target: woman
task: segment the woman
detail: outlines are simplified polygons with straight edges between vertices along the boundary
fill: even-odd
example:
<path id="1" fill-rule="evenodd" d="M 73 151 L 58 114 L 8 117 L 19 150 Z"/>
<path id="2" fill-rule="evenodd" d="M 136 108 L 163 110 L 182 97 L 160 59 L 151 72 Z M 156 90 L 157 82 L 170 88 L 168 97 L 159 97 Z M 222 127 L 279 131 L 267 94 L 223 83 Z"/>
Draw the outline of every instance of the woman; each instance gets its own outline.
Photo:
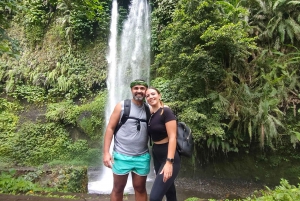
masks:
<path id="1" fill-rule="evenodd" d="M 155 171 L 156 177 L 151 190 L 150 197 L 150 201 L 162 201 L 165 194 L 168 201 L 177 201 L 176 192 L 174 181 L 178 174 L 180 169 L 180 157 L 176 149 L 176 134 L 177 130 L 176 122 L 176 118 L 171 109 L 164 106 L 161 100 L 161 95 L 159 91 L 155 88 L 149 87 L 146 92 L 146 99 L 148 103 L 151 107 L 151 116 L 148 123 L 148 131 L 152 139 L 153 143 L 152 151 Z"/>

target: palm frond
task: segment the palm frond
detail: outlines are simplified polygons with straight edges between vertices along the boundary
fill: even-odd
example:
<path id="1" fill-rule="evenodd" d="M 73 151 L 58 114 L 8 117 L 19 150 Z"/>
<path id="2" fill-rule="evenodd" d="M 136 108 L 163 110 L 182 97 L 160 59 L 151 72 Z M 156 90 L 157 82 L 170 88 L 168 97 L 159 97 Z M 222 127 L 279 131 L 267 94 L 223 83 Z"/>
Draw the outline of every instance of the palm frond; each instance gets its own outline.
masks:
<path id="1" fill-rule="evenodd" d="M 248 125 L 247 129 L 248 127 L 248 133 L 251 141 L 252 137 L 252 134 L 253 136 L 252 131 L 252 122 L 250 121 L 249 120 Z"/>
<path id="2" fill-rule="evenodd" d="M 287 25 L 288 24 L 292 30 L 294 35 L 293 34 L 293 38 L 295 34 L 297 40 L 300 40 L 300 24 L 297 23 L 293 18 L 289 17 L 286 21 Z"/>
<path id="3" fill-rule="evenodd" d="M 268 130 L 267 134 L 268 132 L 268 137 L 269 139 L 273 139 L 277 137 L 278 136 L 278 132 L 275 124 L 273 120 L 272 122 L 271 114 L 268 118 L 267 122 L 268 124 Z"/>
<path id="4" fill-rule="evenodd" d="M 279 50 L 281 46 L 280 43 L 280 38 L 278 37 L 277 36 L 274 44 L 274 49 Z"/>
<path id="5" fill-rule="evenodd" d="M 286 34 L 285 28 L 286 26 L 284 25 L 286 24 L 281 21 L 279 24 L 278 29 L 278 30 L 280 37 L 280 41 L 283 43 L 285 39 L 285 32 Z"/>
<path id="6" fill-rule="evenodd" d="M 297 1 L 290 1 L 286 4 L 296 5 L 300 5 L 300 1 L 299 0 Z"/>
<path id="7" fill-rule="evenodd" d="M 260 146 L 263 147 L 264 147 L 265 133 L 265 131 L 264 124 L 261 124 L 260 129 Z"/>
<path id="8" fill-rule="evenodd" d="M 293 41 L 294 37 L 294 33 L 291 27 L 289 26 L 287 27 L 286 28 L 286 32 L 291 41 L 292 45 L 294 41 L 294 39 Z"/>
<path id="9" fill-rule="evenodd" d="M 256 0 L 256 3 L 257 1 L 260 7 L 263 11 L 265 14 L 267 11 L 267 9 L 264 1 L 260 0 Z"/>
<path id="10" fill-rule="evenodd" d="M 272 37 L 274 30 L 277 30 L 275 29 L 279 26 L 278 25 L 282 20 L 282 13 L 280 12 L 279 11 L 278 15 L 273 17 L 269 22 L 267 27 L 269 30 L 269 36 Z"/>

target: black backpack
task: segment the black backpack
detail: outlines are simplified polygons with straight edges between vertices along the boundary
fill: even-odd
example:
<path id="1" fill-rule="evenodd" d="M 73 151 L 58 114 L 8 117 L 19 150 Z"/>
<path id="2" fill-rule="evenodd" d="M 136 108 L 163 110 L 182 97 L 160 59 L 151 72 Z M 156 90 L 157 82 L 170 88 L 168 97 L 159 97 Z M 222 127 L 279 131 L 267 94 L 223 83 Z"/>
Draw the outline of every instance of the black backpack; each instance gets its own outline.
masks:
<path id="1" fill-rule="evenodd" d="M 176 119 L 177 125 L 177 151 L 178 151 L 180 156 L 191 157 L 193 153 L 194 147 L 194 139 L 190 127 L 185 124 L 184 122 L 178 121 L 178 119 Z"/>
<path id="2" fill-rule="evenodd" d="M 177 149 L 180 155 L 182 156 L 191 157 L 193 153 L 194 145 L 194 143 L 191 129 L 183 122 L 177 121 Z"/>
<path id="3" fill-rule="evenodd" d="M 120 128 L 127 120 L 128 119 L 134 119 L 140 122 L 148 122 L 148 121 L 150 117 L 150 111 L 149 107 L 145 102 L 144 105 L 146 112 L 146 118 L 148 119 L 141 119 L 128 116 L 130 115 L 131 101 L 130 99 L 126 99 L 125 101 L 124 99 L 124 111 L 120 121 L 119 122 L 114 131 L 114 134 L 115 136 L 117 132 Z M 138 123 L 137 128 L 139 130 L 140 123 L 139 125 Z"/>

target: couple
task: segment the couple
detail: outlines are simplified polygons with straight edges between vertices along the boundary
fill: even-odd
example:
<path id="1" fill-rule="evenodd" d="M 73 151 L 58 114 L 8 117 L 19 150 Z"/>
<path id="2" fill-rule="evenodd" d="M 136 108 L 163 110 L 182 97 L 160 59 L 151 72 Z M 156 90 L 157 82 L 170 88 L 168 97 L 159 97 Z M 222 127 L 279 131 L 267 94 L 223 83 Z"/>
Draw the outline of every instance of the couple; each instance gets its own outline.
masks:
<path id="1" fill-rule="evenodd" d="M 106 167 L 112 168 L 114 181 L 112 191 L 110 197 L 111 201 L 122 201 L 125 186 L 126 186 L 128 175 L 131 171 L 132 177 L 132 181 L 135 192 L 135 197 L 136 201 L 147 201 L 146 180 L 150 170 L 150 156 L 148 148 L 148 132 L 153 142 L 152 152 L 156 177 L 151 190 L 150 197 L 150 201 L 162 201 L 165 194 L 168 201 L 177 201 L 174 181 L 179 172 L 180 166 L 180 157 L 176 149 L 176 120 L 175 116 L 170 108 L 164 106 L 161 100 L 161 94 L 156 88 L 149 87 L 145 81 L 140 79 L 133 81 L 130 85 L 133 98 L 131 101 L 130 117 L 135 117 L 127 120 L 119 129 L 114 139 L 114 146 L 112 156 L 109 151 L 115 128 L 119 122 L 124 110 L 124 100 L 116 105 L 107 126 L 104 139 L 103 156 L 103 162 Z M 148 122 L 139 121 L 135 119 L 146 119 L 146 106 L 144 104 L 145 97 L 150 106 L 151 116 Z"/>

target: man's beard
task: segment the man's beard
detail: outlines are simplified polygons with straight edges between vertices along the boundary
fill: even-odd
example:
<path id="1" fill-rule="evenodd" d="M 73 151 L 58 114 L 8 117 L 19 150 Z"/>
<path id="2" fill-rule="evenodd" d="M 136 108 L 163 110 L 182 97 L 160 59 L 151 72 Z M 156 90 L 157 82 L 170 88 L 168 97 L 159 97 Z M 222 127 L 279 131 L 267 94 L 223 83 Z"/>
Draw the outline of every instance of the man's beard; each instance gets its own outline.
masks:
<path id="1" fill-rule="evenodd" d="M 143 101 L 144 99 L 144 97 L 138 96 L 133 96 L 133 99 L 137 101 Z"/>

